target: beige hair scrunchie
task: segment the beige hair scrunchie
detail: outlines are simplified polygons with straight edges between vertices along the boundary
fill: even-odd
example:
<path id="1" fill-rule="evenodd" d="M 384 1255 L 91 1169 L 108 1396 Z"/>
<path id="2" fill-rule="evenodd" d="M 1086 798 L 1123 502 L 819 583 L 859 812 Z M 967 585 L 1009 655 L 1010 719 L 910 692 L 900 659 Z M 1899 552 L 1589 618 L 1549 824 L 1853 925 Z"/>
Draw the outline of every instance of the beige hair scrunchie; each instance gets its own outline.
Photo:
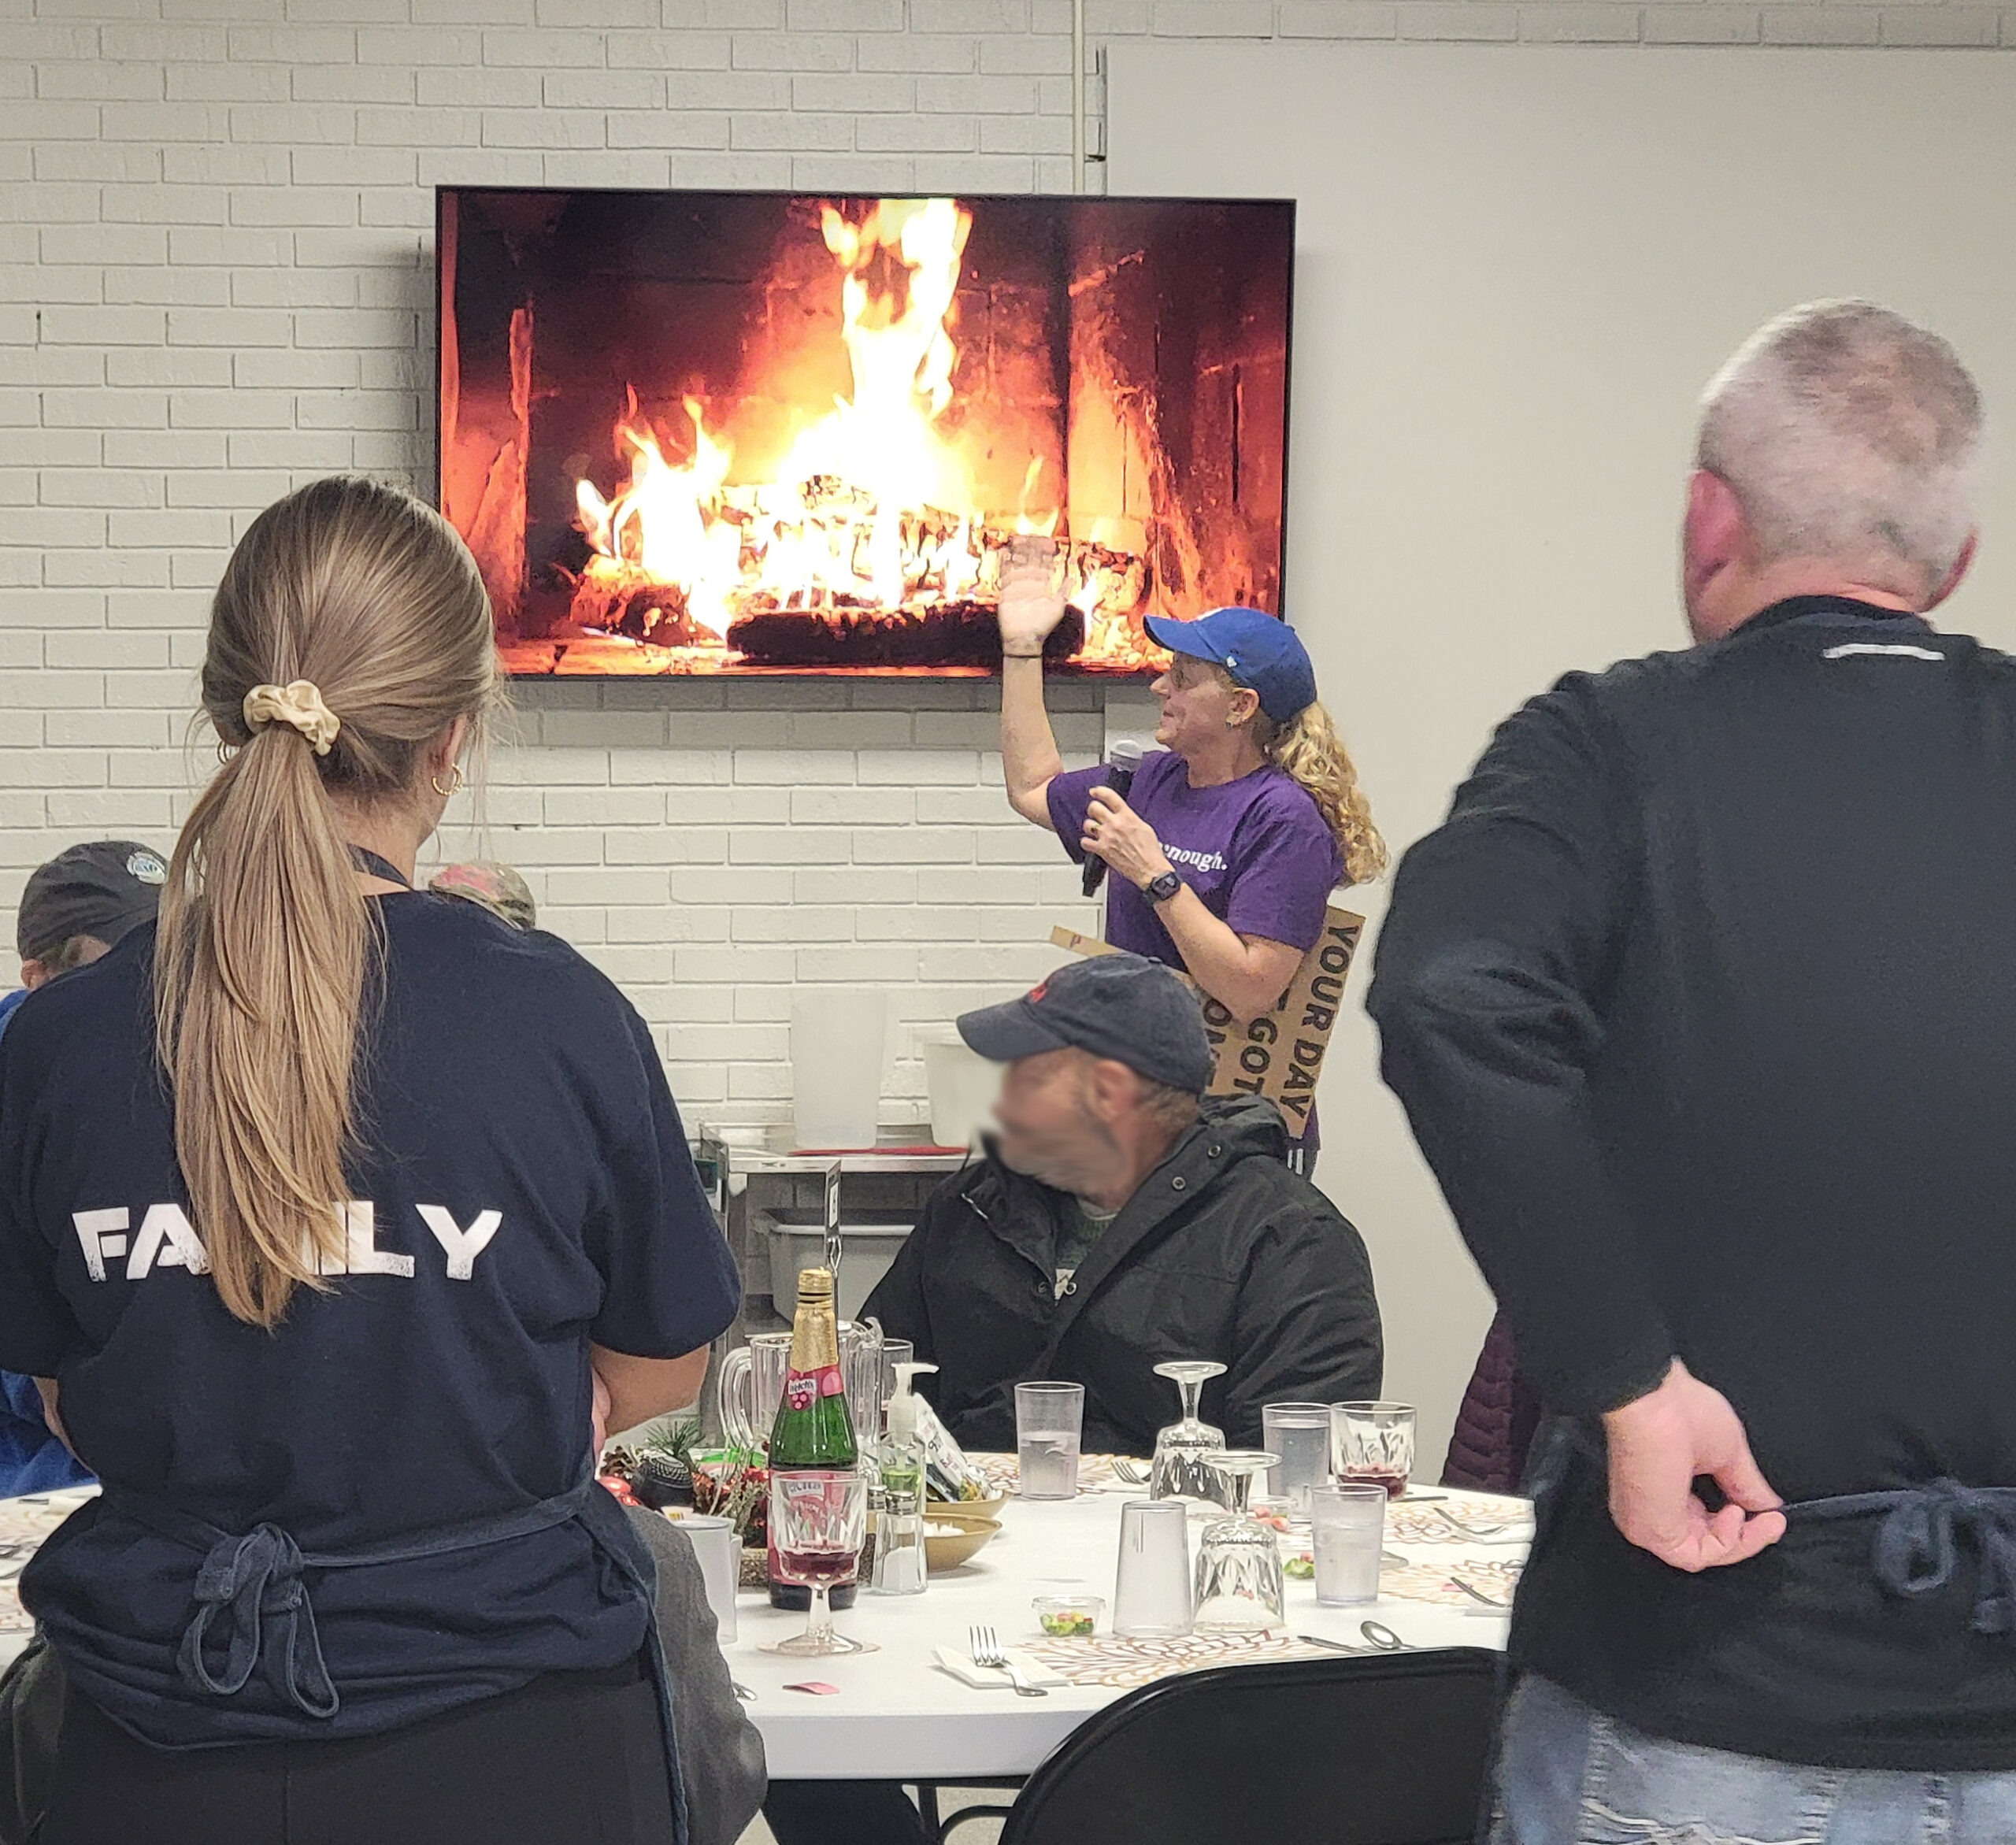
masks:
<path id="1" fill-rule="evenodd" d="M 243 699 L 243 714 L 248 728 L 254 730 L 277 721 L 294 728 L 310 743 L 317 756 L 328 754 L 341 728 L 341 721 L 325 705 L 317 686 L 305 680 L 297 680 L 283 687 L 265 684 L 252 687 Z"/>

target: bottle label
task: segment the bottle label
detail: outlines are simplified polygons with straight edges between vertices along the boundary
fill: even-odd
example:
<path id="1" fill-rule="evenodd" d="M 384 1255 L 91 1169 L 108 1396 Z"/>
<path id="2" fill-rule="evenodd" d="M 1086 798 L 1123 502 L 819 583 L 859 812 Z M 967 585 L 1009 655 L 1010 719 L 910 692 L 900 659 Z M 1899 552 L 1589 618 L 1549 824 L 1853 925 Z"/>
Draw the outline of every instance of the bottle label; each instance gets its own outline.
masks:
<path id="1" fill-rule="evenodd" d="M 839 1365 L 823 1366 L 811 1373 L 793 1370 L 788 1374 L 784 1397 L 784 1406 L 791 1411 L 804 1411 L 813 1407 L 816 1399 L 839 1395 L 844 1387 Z"/>

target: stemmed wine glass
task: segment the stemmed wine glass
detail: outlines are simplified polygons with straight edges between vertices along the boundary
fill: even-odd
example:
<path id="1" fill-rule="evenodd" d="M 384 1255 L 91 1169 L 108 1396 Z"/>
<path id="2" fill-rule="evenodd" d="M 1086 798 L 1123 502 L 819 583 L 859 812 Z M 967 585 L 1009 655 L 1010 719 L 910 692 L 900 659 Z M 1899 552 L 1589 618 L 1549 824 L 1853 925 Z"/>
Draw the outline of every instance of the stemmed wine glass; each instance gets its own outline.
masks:
<path id="1" fill-rule="evenodd" d="M 1248 1504 L 1253 1478 L 1277 1464 L 1278 1456 L 1254 1450 L 1222 1450 L 1206 1455 L 1204 1465 L 1216 1478 L 1228 1515 L 1206 1525 L 1202 1536 L 1196 1569 L 1195 1624 L 1199 1631 L 1261 1632 L 1280 1625 L 1284 1619 L 1284 1582 L 1277 1540 L 1272 1528 L 1249 1516 Z"/>
<path id="2" fill-rule="evenodd" d="M 832 1628 L 829 1589 L 853 1573 L 865 1541 L 867 1480 L 859 1472 L 812 1474 L 773 1474 L 769 1483 L 769 1528 L 780 1580 L 810 1587 L 811 1599 L 806 1628 L 801 1634 L 760 1650 L 791 1657 L 816 1657 L 864 1653 L 877 1650 L 875 1644 L 838 1635 Z"/>
<path id="3" fill-rule="evenodd" d="M 1205 1361 L 1172 1361 L 1154 1365 L 1154 1373 L 1171 1379 L 1180 1390 L 1181 1419 L 1158 1433 L 1149 1494 L 1152 1499 L 1173 1498 L 1216 1502 L 1219 1495 L 1210 1473 L 1204 1465 L 1205 1457 L 1225 1450 L 1224 1432 L 1202 1422 L 1198 1413 L 1201 1389 L 1206 1381 L 1225 1372 L 1225 1364 Z"/>

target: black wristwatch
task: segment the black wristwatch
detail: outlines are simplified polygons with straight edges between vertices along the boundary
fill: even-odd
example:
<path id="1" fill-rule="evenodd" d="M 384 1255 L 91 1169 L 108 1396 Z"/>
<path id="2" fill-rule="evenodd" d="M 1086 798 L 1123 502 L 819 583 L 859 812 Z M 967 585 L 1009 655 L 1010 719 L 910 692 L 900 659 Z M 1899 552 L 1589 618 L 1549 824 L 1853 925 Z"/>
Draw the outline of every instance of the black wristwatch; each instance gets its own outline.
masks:
<path id="1" fill-rule="evenodd" d="M 1184 884 L 1179 875 L 1172 870 L 1159 875 L 1140 888 L 1151 906 L 1158 906 L 1173 898 L 1184 889 Z"/>

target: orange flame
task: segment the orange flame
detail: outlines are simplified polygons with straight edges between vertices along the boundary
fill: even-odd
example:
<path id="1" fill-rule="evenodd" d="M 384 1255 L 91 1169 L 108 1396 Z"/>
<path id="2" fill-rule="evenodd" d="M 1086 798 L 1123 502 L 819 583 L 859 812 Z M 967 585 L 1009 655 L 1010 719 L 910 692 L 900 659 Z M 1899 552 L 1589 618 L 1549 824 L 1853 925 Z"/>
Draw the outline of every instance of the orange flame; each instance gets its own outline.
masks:
<path id="1" fill-rule="evenodd" d="M 955 299 L 973 214 L 954 199 L 880 200 L 858 221 L 823 205 L 821 233 L 840 269 L 841 329 L 852 389 L 802 428 L 766 482 L 728 485 L 734 449 L 695 398 L 685 399 L 691 453 L 679 461 L 639 409 L 634 387 L 613 432 L 631 476 L 606 499 L 589 479 L 576 482 L 578 523 L 592 554 L 574 593 L 573 617 L 591 628 L 609 625 L 613 612 L 645 602 L 644 632 L 655 638 L 725 639 L 736 615 L 765 610 L 919 609 L 951 602 L 992 602 L 1008 532 L 988 526 L 965 465 L 936 426 L 954 398 Z M 1067 593 L 1088 621 L 1084 659 L 1119 668 L 1147 663 L 1147 643 L 1130 615 L 1145 600 L 1145 573 L 1138 559 L 1090 543 L 1068 548 Z M 1037 509 L 1044 463 L 1040 455 L 1029 462 L 1013 527 L 1020 532 L 1054 532 L 1058 511 Z"/>

